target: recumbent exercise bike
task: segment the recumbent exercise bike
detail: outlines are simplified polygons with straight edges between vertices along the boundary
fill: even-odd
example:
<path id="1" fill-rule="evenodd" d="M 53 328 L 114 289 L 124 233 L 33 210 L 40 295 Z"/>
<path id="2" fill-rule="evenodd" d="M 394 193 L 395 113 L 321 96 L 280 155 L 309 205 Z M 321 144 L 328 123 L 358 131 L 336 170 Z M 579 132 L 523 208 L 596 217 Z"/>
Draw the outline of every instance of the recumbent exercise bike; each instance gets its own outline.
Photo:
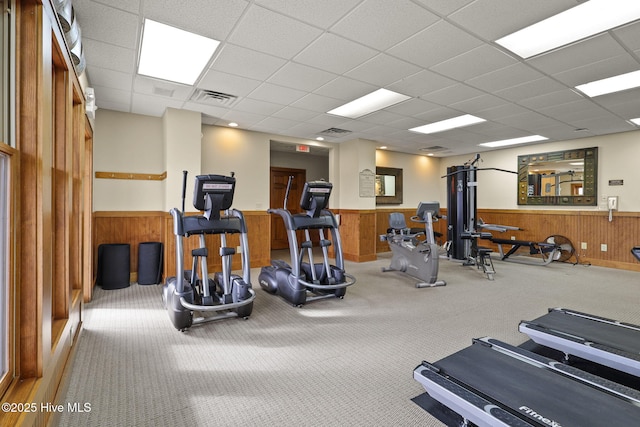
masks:
<path id="1" fill-rule="evenodd" d="M 421 281 L 415 284 L 416 288 L 443 286 L 447 284 L 444 280 L 437 280 L 439 264 L 438 246 L 435 241 L 435 237 L 433 229 L 433 222 L 438 220 L 438 215 L 440 207 L 438 202 L 421 202 L 418 206 L 416 215 L 410 218 L 413 222 L 424 223 L 424 230 L 417 230 L 408 228 L 403 214 L 395 211 L 389 215 L 389 227 L 387 234 L 379 236 L 382 241 L 387 241 L 392 252 L 392 259 L 389 268 L 382 268 L 382 272 L 401 271 Z M 420 239 L 423 235 L 425 240 Z"/>

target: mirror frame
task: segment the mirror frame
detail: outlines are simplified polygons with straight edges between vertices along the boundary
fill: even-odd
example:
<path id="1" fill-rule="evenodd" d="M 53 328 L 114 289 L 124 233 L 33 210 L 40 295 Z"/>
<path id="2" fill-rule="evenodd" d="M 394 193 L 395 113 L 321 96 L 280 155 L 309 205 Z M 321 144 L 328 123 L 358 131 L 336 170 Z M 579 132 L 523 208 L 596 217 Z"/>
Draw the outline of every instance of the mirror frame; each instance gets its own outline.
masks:
<path id="1" fill-rule="evenodd" d="M 376 196 L 376 205 L 389 204 L 403 204 L 403 169 L 386 167 L 376 167 L 376 175 L 391 175 L 395 177 L 395 196 Z"/>
<path id="2" fill-rule="evenodd" d="M 597 172 L 598 150 L 597 146 L 596 147 L 584 148 L 560 151 L 518 156 L 518 186 L 517 195 L 518 205 L 537 205 L 584 206 L 597 206 Z M 584 159 L 583 195 L 577 196 L 527 196 L 528 180 L 528 168 L 530 163 L 534 161 L 555 161 L 572 160 L 575 159 Z"/>

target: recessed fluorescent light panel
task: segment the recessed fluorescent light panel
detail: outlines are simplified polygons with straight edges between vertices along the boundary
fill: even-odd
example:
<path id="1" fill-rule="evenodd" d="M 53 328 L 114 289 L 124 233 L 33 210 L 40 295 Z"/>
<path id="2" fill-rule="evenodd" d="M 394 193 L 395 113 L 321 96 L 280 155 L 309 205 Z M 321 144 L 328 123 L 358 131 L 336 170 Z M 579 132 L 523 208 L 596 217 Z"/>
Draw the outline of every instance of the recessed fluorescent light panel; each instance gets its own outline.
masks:
<path id="1" fill-rule="evenodd" d="M 398 103 L 409 99 L 411 97 L 381 88 L 371 93 L 334 109 L 327 112 L 329 114 L 336 115 L 348 118 L 355 119 Z"/>
<path id="2" fill-rule="evenodd" d="M 636 125 L 640 126 L 640 118 L 633 118 L 635 119 L 630 119 L 630 121 Z"/>
<path id="3" fill-rule="evenodd" d="M 524 58 L 528 58 L 553 49 L 563 46 L 636 20 L 640 19 L 640 2 L 625 0 L 591 0 L 504 37 L 495 42 Z"/>
<path id="4" fill-rule="evenodd" d="M 467 126 L 486 121 L 486 120 L 469 114 L 425 125 L 409 129 L 411 131 L 426 134 L 430 134 Z"/>
<path id="5" fill-rule="evenodd" d="M 147 19 L 145 19 L 138 67 L 138 74 L 189 85 L 193 85 L 204 69 L 220 42 L 215 40 Z"/>
<path id="6" fill-rule="evenodd" d="M 640 70 L 616 76 L 615 76 L 592 82 L 574 87 L 588 96 L 593 97 L 601 95 L 625 90 L 637 87 L 640 87 Z"/>
<path id="7" fill-rule="evenodd" d="M 478 144 L 481 146 L 494 148 L 525 143 L 532 142 L 547 140 L 548 138 L 538 135 L 531 135 L 533 136 L 522 137 L 496 141 Z"/>

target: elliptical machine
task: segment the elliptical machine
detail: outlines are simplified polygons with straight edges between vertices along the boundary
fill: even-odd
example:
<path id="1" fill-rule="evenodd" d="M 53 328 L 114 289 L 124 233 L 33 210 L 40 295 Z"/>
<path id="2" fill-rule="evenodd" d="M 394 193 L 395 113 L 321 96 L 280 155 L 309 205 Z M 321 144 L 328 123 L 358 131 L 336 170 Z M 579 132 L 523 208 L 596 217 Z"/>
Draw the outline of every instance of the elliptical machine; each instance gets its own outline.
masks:
<path id="1" fill-rule="evenodd" d="M 253 304 L 256 295 L 252 288 L 250 280 L 249 251 L 246 225 L 242 211 L 231 209 L 236 181 L 232 172 L 231 176 L 213 175 L 196 175 L 193 201 L 194 207 L 205 214 L 196 216 L 184 216 L 184 211 L 187 171 L 183 171 L 182 212 L 176 208 L 169 210 L 173 218 L 176 250 L 176 276 L 168 278 L 163 288 L 163 302 L 176 329 L 183 331 L 195 324 L 232 317 L 248 318 L 252 312 Z M 219 254 L 221 258 L 222 272 L 217 272 L 210 279 L 207 265 L 208 251 L 204 237 L 209 234 L 219 235 L 220 243 Z M 240 252 L 242 263 L 242 277 L 231 273 L 232 259 L 237 249 L 227 246 L 227 236 L 231 234 L 239 234 Z M 184 270 L 183 239 L 193 235 L 198 235 L 200 246 L 192 251 L 193 265 L 191 270 Z M 193 319 L 193 312 L 199 312 L 204 316 Z M 207 316 L 203 313 L 220 312 L 216 315 Z M 200 275 L 196 272 L 200 263 Z M 219 211 L 225 211 L 223 216 Z"/>
<path id="2" fill-rule="evenodd" d="M 343 298 L 347 287 L 355 283 L 355 278 L 345 272 L 338 222 L 333 214 L 327 207 L 333 184 L 323 181 L 314 181 L 306 182 L 303 189 L 300 206 L 307 213 L 291 214 L 287 208 L 288 195 L 291 187 L 292 177 L 289 178 L 285 195 L 284 207 L 280 209 L 267 209 L 269 213 L 280 215 L 284 221 L 289 243 L 291 265 L 281 260 L 273 260 L 271 265 L 262 268 L 259 277 L 260 286 L 270 293 L 279 295 L 295 306 L 299 307 L 308 302 L 331 297 Z M 319 234 L 319 245 L 322 251 L 323 263 L 314 263 L 313 254 L 313 245 L 310 230 L 317 230 Z M 328 248 L 333 245 L 336 265 L 329 264 Z M 297 231 L 304 231 L 305 240 L 298 245 Z M 331 233 L 331 240 L 325 239 L 325 229 Z M 308 262 L 303 261 L 306 249 Z"/>
<path id="3" fill-rule="evenodd" d="M 380 235 L 380 241 L 387 241 L 392 252 L 392 259 L 389 268 L 382 268 L 382 272 L 401 271 L 421 281 L 415 284 L 417 288 L 445 286 L 447 282 L 437 279 L 439 264 L 438 244 L 437 246 L 433 229 L 433 222 L 438 220 L 440 207 L 438 202 L 421 202 L 418 206 L 416 215 L 411 217 L 412 221 L 424 224 L 425 229 L 417 231 L 408 228 L 403 214 L 398 212 L 390 213 L 389 218 L 389 228 L 386 235 Z M 424 240 L 418 240 L 419 236 L 425 236 Z"/>

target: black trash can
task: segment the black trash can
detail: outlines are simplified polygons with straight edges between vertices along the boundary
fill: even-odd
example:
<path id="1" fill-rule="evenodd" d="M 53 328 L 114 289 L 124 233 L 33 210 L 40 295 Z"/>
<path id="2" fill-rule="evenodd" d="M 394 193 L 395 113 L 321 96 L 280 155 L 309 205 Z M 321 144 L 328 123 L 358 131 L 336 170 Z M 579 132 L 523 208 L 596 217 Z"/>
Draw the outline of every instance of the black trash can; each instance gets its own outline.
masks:
<path id="1" fill-rule="evenodd" d="M 98 262 L 96 280 L 96 284 L 107 290 L 120 289 L 130 286 L 130 244 L 101 244 L 98 248 Z"/>
<path id="2" fill-rule="evenodd" d="M 163 266 L 163 243 L 159 242 L 143 242 L 139 244 L 138 251 L 138 285 L 148 285 L 157 284 L 161 282 Z"/>

